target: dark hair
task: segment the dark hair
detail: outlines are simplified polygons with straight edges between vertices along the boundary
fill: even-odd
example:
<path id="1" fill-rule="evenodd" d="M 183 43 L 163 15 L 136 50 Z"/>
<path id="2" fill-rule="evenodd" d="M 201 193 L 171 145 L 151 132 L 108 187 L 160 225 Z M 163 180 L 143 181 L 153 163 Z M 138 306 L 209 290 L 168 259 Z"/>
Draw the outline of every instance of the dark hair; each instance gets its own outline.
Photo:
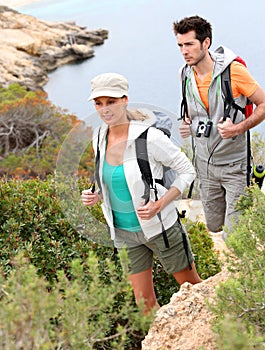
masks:
<path id="1" fill-rule="evenodd" d="M 204 40 L 208 37 L 210 40 L 210 46 L 212 42 L 212 27 L 210 23 L 204 19 L 196 15 L 197 16 L 186 17 L 178 22 L 177 21 L 173 23 L 173 28 L 175 35 L 180 34 L 185 34 L 191 31 L 195 31 L 196 37 L 202 44 Z"/>

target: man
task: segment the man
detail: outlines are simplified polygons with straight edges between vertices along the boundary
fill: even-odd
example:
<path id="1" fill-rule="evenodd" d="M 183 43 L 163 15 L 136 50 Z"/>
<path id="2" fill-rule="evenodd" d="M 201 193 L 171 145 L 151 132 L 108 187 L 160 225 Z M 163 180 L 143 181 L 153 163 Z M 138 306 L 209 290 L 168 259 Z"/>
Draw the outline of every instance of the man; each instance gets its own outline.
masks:
<path id="1" fill-rule="evenodd" d="M 238 214 L 235 205 L 247 184 L 246 178 L 247 166 L 247 147 L 246 132 L 263 121 L 265 117 L 265 93 L 248 71 L 245 66 L 233 60 L 238 56 L 230 50 L 222 46 L 213 52 L 209 51 L 212 41 L 212 31 L 211 24 L 199 16 L 185 17 L 180 22 L 174 22 L 173 29 L 178 41 L 178 45 L 186 63 L 181 72 L 182 80 L 186 77 L 185 92 L 188 108 L 187 113 L 179 128 L 181 136 L 185 138 L 192 135 L 195 146 L 195 165 L 200 183 L 200 192 L 208 229 L 213 232 L 222 231 L 224 225 L 230 230 L 232 225 Z M 238 111 L 234 119 L 235 108 L 231 107 L 230 114 L 231 118 L 223 118 L 225 106 L 224 97 L 222 93 L 220 75 L 231 62 L 231 85 L 232 93 L 236 103 L 242 107 L 246 105 L 246 97 L 257 106 L 247 120 L 242 112 Z M 223 238 L 227 238 L 227 232 L 223 234 Z"/>

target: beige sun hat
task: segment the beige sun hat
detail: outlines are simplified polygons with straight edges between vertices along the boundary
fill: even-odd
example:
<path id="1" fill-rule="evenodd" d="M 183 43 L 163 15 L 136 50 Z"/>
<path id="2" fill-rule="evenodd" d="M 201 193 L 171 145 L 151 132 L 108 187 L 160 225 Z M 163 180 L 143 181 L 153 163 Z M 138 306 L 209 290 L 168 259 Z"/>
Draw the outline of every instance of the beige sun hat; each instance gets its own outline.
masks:
<path id="1" fill-rule="evenodd" d="M 128 96 L 128 83 L 127 79 L 123 76 L 117 73 L 105 73 L 97 76 L 91 80 L 91 94 L 88 99 L 88 101 L 95 99 L 95 98 L 105 96 L 119 98 L 125 96 L 123 95 Z"/>

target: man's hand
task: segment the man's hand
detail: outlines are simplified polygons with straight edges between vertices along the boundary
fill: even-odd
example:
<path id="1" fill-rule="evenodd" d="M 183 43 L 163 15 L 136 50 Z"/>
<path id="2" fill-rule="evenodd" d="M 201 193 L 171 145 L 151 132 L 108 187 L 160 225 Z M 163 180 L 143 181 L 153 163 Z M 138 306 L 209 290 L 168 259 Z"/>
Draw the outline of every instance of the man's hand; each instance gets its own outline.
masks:
<path id="1" fill-rule="evenodd" d="M 182 138 L 186 138 L 190 136 L 191 134 L 190 126 L 191 122 L 192 121 L 188 118 L 185 118 L 185 122 L 183 119 L 181 122 L 179 129 L 180 134 Z"/>
<path id="2" fill-rule="evenodd" d="M 238 130 L 238 125 L 240 124 L 234 124 L 231 120 L 230 118 L 226 118 L 225 122 L 221 117 L 217 126 L 219 133 L 223 139 L 227 139 L 232 138 L 240 134 Z"/>

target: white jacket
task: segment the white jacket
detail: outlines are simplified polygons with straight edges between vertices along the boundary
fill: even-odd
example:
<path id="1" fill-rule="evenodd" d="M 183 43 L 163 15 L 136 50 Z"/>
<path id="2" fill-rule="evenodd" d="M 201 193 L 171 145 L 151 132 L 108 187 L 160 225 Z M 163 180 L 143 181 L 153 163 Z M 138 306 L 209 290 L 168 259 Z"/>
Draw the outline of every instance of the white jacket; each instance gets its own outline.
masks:
<path id="1" fill-rule="evenodd" d="M 153 113 L 148 111 L 150 118 L 143 121 L 130 120 L 127 145 L 125 150 L 123 163 L 125 176 L 135 210 L 143 201 L 142 196 L 144 193 L 144 184 L 141 177 L 141 173 L 137 161 L 135 147 L 135 140 L 146 128 L 150 127 L 147 136 L 147 147 L 150 166 L 154 178 L 162 178 L 163 172 L 163 165 L 167 166 L 175 170 L 177 174 L 176 180 L 170 185 L 177 187 L 181 193 L 191 184 L 195 177 L 195 171 L 191 163 L 184 153 L 160 130 L 149 126 L 155 123 L 155 117 Z M 115 236 L 113 221 L 112 210 L 109 199 L 108 190 L 102 179 L 102 169 L 105 156 L 106 142 L 106 137 L 108 126 L 104 123 L 100 128 L 100 136 L 98 127 L 94 132 L 93 139 L 93 146 L 96 155 L 97 150 L 98 134 L 99 136 L 99 148 L 100 152 L 99 175 L 102 189 L 103 201 L 102 208 L 105 218 L 110 229 L 111 237 L 113 240 Z M 146 239 L 154 237 L 162 232 L 161 223 L 157 215 L 149 220 L 142 220 L 138 217 L 139 222 Z M 161 211 L 161 215 L 165 229 L 169 228 L 174 224 L 177 219 L 177 214 L 174 202 L 172 202 Z M 165 194 L 167 189 L 157 183 L 158 194 L 158 198 Z M 155 197 L 152 189 L 150 198 L 155 202 Z"/>

